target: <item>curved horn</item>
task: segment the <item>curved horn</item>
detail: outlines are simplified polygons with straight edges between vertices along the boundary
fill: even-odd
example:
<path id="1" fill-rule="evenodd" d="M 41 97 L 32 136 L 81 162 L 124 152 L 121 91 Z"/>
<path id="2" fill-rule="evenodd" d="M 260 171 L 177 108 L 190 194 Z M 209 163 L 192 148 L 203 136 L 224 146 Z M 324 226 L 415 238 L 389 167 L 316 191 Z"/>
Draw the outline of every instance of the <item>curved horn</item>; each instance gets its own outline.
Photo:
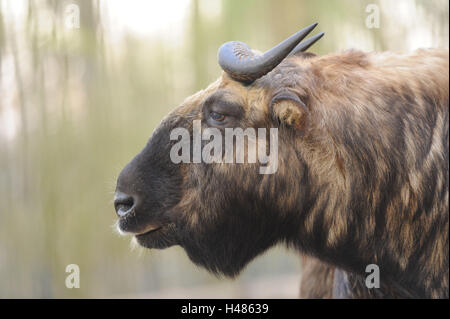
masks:
<path id="1" fill-rule="evenodd" d="M 294 55 L 300 52 L 304 52 L 322 37 L 323 37 L 324 33 L 322 32 L 300 43 L 293 49 L 289 55 L 289 56 Z"/>
<path id="2" fill-rule="evenodd" d="M 219 63 L 223 70 L 231 76 L 235 80 L 246 83 L 250 83 L 268 73 L 280 63 L 299 43 L 303 39 L 318 25 L 315 23 L 299 31 L 276 46 L 262 54 L 255 54 L 248 45 L 242 42 L 233 41 L 223 44 L 220 48 L 218 54 Z"/>

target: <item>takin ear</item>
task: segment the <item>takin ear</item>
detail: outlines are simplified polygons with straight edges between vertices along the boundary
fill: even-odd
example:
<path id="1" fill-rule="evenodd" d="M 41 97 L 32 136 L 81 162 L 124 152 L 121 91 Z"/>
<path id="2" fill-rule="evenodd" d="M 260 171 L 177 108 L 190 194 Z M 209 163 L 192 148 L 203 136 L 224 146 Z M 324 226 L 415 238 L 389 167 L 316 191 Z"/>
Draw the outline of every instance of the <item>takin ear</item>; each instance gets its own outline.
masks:
<path id="1" fill-rule="evenodd" d="M 270 104 L 270 108 L 273 115 L 279 122 L 302 132 L 306 129 L 308 110 L 304 103 L 300 99 L 298 95 L 287 89 L 283 89 L 274 95 Z"/>

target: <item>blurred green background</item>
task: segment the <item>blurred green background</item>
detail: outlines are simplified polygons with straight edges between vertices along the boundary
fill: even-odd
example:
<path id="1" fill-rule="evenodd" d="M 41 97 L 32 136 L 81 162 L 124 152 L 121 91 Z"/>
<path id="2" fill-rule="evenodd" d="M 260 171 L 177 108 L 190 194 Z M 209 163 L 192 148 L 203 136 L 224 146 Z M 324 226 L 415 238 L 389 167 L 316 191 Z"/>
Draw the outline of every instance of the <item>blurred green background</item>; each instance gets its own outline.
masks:
<path id="1" fill-rule="evenodd" d="M 122 167 L 141 149 L 159 121 L 186 97 L 203 88 L 220 75 L 215 55 L 219 46 L 228 40 L 242 40 L 262 52 L 303 27 L 317 21 L 319 25 L 316 32 L 324 31 L 327 35 L 309 51 L 322 54 L 353 48 L 365 50 L 408 52 L 419 47 L 448 47 L 448 0 L 357 1 L 353 0 L 322 0 L 310 1 L 288 0 L 176 0 L 154 1 L 145 0 L 71 1 L 47 0 L 36 1 L 0 0 L 0 297 L 41 297 L 45 298 L 98 297 L 297 297 L 301 270 L 297 253 L 280 247 L 273 249 L 250 264 L 236 281 L 219 279 L 194 266 L 179 246 L 162 251 L 130 250 L 129 239 L 120 237 L 111 228 L 115 218 L 112 202 L 115 180 Z M 68 290 L 65 285 L 67 264 L 78 264 L 81 271 L 81 288 Z M 376 4 L 380 12 L 380 28 L 368 28 L 365 21 L 372 12 L 365 12 L 369 4 Z M 76 4 L 80 15 L 78 29 L 73 15 L 77 12 L 71 4 Z"/>

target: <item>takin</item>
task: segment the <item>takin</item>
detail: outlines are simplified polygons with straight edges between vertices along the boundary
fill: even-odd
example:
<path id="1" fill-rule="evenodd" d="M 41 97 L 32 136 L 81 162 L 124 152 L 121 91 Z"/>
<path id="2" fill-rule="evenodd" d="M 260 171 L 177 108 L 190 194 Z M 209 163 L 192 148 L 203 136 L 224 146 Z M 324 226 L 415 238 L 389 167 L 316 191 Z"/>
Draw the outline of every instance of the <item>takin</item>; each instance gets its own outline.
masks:
<path id="1" fill-rule="evenodd" d="M 448 209 L 449 155 L 449 49 L 421 49 L 410 54 L 368 53 L 353 50 L 321 56 L 305 52 L 323 33 L 302 41 L 317 24 L 312 24 L 263 54 L 240 42 L 228 42 L 219 49 L 218 60 L 224 72 L 217 81 L 190 97 L 162 120 L 141 152 L 123 169 L 118 178 L 114 204 L 118 216 L 117 225 L 120 232 L 130 235 L 143 247 L 161 249 L 175 245 L 183 247 L 192 262 L 215 274 L 234 277 L 254 258 L 279 242 L 298 250 L 304 261 L 301 296 L 318 298 L 449 298 L 449 213 Z M 260 162 L 249 162 L 250 140 L 245 143 L 234 141 L 233 147 L 245 154 L 247 161 L 241 164 L 221 161 L 220 154 L 213 163 L 173 161 L 170 150 L 180 141 L 171 137 L 174 129 L 193 130 L 195 121 L 204 130 L 211 129 L 226 134 L 227 129 L 277 129 L 277 157 L 269 159 L 268 166 L 277 161 L 277 170 L 272 174 L 260 174 Z M 378 265 L 381 279 L 379 288 L 367 288 L 366 283 L 366 265 Z M 258 145 L 269 145 L 269 134 L 257 138 Z M 186 156 L 194 158 L 201 149 L 193 147 Z M 209 141 L 203 138 L 199 141 L 204 147 Z"/>

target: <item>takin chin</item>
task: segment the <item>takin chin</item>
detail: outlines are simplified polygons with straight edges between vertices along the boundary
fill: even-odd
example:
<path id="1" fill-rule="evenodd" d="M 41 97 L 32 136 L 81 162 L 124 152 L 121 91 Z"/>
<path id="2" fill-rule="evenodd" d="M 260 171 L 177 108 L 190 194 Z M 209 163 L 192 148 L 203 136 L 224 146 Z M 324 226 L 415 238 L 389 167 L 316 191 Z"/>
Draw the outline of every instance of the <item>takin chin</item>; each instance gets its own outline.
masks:
<path id="1" fill-rule="evenodd" d="M 234 277 L 254 258 L 279 242 L 298 250 L 304 257 L 302 297 L 376 298 L 449 298 L 449 212 L 448 208 L 449 154 L 449 50 L 434 49 L 418 50 L 410 54 L 368 53 L 353 50 L 321 56 L 305 52 L 323 33 L 302 41 L 316 24 L 300 31 L 262 55 L 240 42 L 228 42 L 220 48 L 218 56 L 223 72 L 218 80 L 186 100 L 162 120 L 143 149 L 122 171 L 117 182 L 115 201 L 119 230 L 134 237 L 141 246 L 160 249 L 180 244 L 194 263 L 216 274 Z M 276 129 L 276 156 L 263 163 L 249 160 L 256 146 L 269 146 L 270 134 L 263 134 L 252 140 L 248 135 L 245 144 L 232 138 L 234 151 L 244 153 L 244 163 L 223 160 L 220 141 L 206 151 L 215 160 L 207 162 L 198 156 L 211 141 L 204 135 L 199 139 L 191 135 L 196 123 L 204 131 L 240 133 L 244 130 Z M 370 289 L 365 286 L 366 268 L 370 264 L 377 264 L 381 278 L 380 287 Z M 175 129 L 188 134 L 183 144 L 172 135 Z M 277 166 L 272 174 L 261 174 L 261 165 Z M 173 147 L 178 147 L 175 156 L 181 151 L 181 160 L 173 160 Z"/>

